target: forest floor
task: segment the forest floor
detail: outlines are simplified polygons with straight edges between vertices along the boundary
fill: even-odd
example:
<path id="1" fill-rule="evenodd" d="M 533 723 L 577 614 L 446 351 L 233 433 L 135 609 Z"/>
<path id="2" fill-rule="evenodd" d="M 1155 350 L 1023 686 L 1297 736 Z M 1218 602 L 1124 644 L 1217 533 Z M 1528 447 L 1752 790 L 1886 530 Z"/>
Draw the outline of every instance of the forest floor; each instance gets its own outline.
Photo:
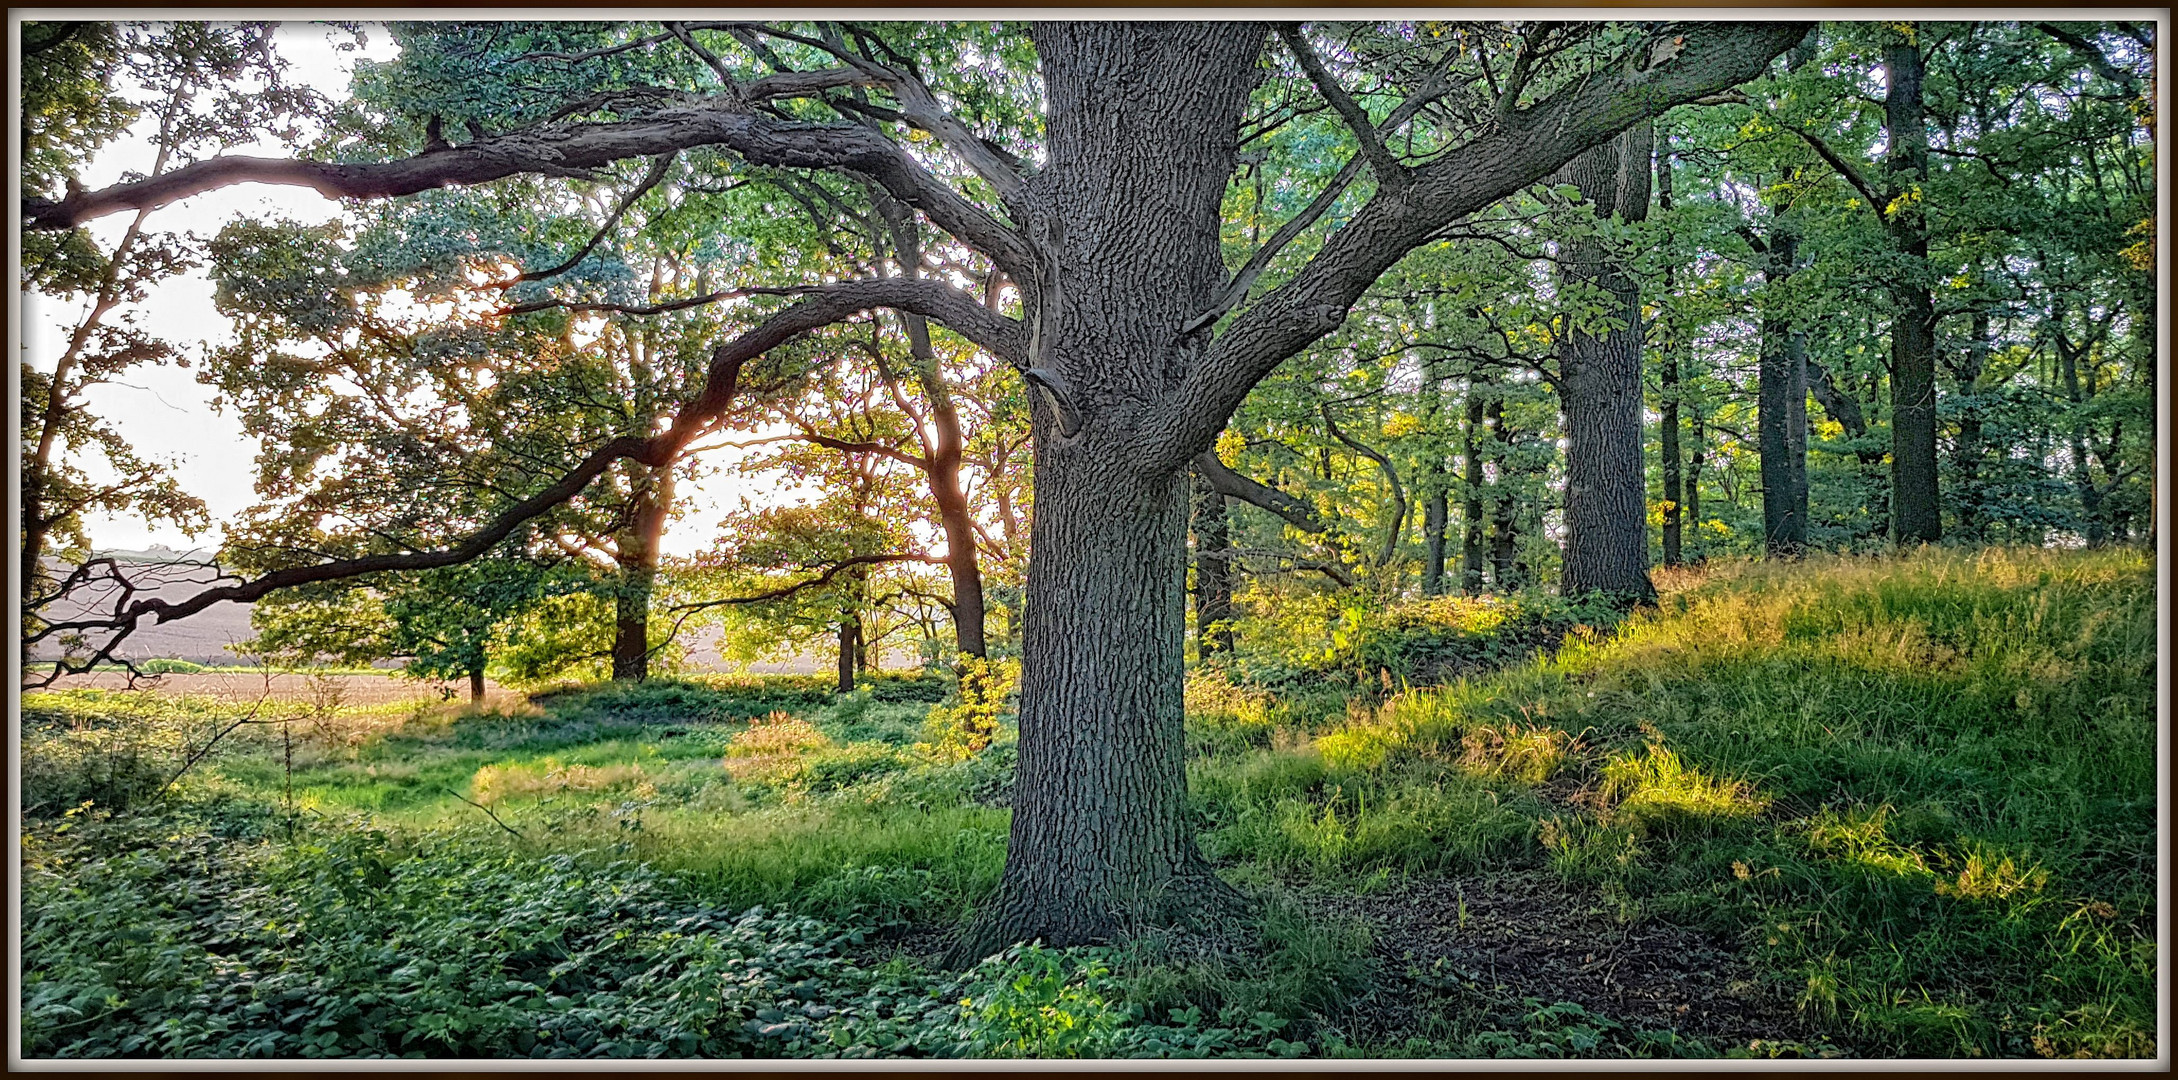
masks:
<path id="1" fill-rule="evenodd" d="M 946 680 L 886 677 L 839 696 L 822 676 L 707 676 L 463 703 L 289 695 L 260 704 L 161 691 L 78 689 L 23 698 L 25 1056 L 499 1056 L 2152 1057 L 2156 1041 L 2156 617 L 2152 560 L 2146 553 L 2007 550 L 1778 566 L 1734 563 L 1664 577 L 1662 605 L 1613 628 L 1557 598 L 1447 599 L 1341 614 L 1331 643 L 1319 613 L 1270 612 L 1244 627 L 1242 652 L 1188 676 L 1190 790 L 1206 854 L 1258 907 L 1220 942 L 1167 934 L 1096 949 L 1013 948 L 963 973 L 933 962 L 1003 866 L 1013 748 L 1009 732 L 976 754 L 947 753 Z"/>

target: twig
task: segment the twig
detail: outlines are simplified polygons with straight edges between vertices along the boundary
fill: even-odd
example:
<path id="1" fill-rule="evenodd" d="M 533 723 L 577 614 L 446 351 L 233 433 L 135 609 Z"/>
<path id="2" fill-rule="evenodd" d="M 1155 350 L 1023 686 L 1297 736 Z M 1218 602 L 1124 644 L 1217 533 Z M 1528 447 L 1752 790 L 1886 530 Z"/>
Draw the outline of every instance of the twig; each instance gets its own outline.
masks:
<path id="1" fill-rule="evenodd" d="M 504 822 L 487 806 L 470 799 L 451 788 L 442 788 L 446 793 L 482 811 L 498 826 L 518 839 L 526 840 L 526 836 Z"/>

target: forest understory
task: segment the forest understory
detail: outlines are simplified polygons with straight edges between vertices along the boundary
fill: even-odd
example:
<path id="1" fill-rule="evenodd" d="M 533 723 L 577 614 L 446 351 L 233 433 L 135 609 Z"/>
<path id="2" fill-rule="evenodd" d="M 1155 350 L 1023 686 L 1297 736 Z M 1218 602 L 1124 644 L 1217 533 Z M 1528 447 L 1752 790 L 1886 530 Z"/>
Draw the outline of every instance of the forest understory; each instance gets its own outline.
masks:
<path id="1" fill-rule="evenodd" d="M 1104 947 L 1014 946 L 960 971 L 937 959 L 999 877 L 1009 821 L 1012 716 L 978 739 L 943 677 L 871 676 L 846 695 L 813 676 L 713 676 L 576 686 L 501 705 L 359 704 L 298 695 L 245 706 L 146 690 L 42 692 L 24 697 L 24 1049 L 27 1057 L 498 1056 L 2152 1057 L 2155 1040 L 2155 615 L 2152 562 L 2144 551 L 1931 550 L 1912 556 L 1715 565 L 1660 576 L 1661 604 L 1617 624 L 1556 597 L 1448 598 L 1343 614 L 1331 649 L 1319 619 L 1271 609 L 1242 614 L 1241 650 L 1189 668 L 1189 801 L 1206 855 L 1252 902 L 1249 919 L 1219 928 L 1147 927 Z M 1415 681 L 1451 654 L 1478 658 L 1463 679 Z"/>

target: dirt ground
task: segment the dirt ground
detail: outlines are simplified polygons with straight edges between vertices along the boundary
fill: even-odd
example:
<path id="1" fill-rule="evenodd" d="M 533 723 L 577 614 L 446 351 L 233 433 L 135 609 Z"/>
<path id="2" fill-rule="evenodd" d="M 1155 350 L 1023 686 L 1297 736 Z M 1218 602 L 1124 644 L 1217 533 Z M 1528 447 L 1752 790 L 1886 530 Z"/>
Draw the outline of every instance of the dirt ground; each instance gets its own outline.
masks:
<path id="1" fill-rule="evenodd" d="M 1570 1001 L 1634 1027 L 1699 1036 L 1721 1049 L 1760 1041 L 1800 1041 L 1810 1034 L 1792 1001 L 1762 979 L 1730 941 L 1651 917 L 1623 924 L 1610 901 L 1543 870 L 1525 870 L 1459 877 L 1412 879 L 1371 895 L 1309 890 L 1301 895 L 1303 905 L 1319 915 L 1355 918 L 1367 923 L 1374 938 L 1381 984 L 1363 1013 L 1384 1036 L 1417 1033 L 1428 1027 L 1431 1015 L 1479 999 Z"/>

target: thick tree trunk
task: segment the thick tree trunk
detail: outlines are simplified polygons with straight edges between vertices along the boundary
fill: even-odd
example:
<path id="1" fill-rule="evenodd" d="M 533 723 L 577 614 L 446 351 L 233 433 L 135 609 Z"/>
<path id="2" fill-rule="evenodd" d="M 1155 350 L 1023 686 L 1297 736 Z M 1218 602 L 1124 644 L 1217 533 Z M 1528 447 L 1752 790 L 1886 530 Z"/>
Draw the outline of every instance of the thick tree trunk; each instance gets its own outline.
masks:
<path id="1" fill-rule="evenodd" d="M 1195 539 L 1195 621 L 1199 655 L 1205 657 L 1234 649 L 1235 637 L 1229 622 L 1233 616 L 1233 570 L 1230 537 L 1230 520 L 1227 500 L 1198 472 L 1191 472 L 1193 500 L 1193 532 Z"/>
<path id="2" fill-rule="evenodd" d="M 1902 40 L 1885 48 L 1887 86 L 1885 109 L 1888 149 L 1885 162 L 1894 199 L 1885 223 L 1895 249 L 1906 261 L 1889 288 L 1896 311 L 1891 333 L 1892 481 L 1890 497 L 1893 541 L 1900 546 L 1937 542 L 1942 534 L 1936 453 L 1935 316 L 1933 298 L 1924 279 L 1929 246 L 1922 192 L 1927 176 L 1928 143 L 1922 97 L 1923 63 L 1918 45 Z"/>
<path id="3" fill-rule="evenodd" d="M 1484 580 L 1483 514 L 1484 477 L 1479 453 L 1484 404 L 1471 380 L 1467 387 L 1462 429 L 1462 462 L 1464 473 L 1462 491 L 1462 550 L 1461 555 L 1462 591 L 1470 596 L 1481 592 Z"/>
<path id="4" fill-rule="evenodd" d="M 1188 483 L 1180 468 L 1203 447 L 1189 447 L 1170 469 L 1145 467 L 1139 425 L 1145 410 L 1174 393 L 1201 354 L 1202 339 L 1175 332 L 1208 305 L 1226 275 L 1220 253 L 1219 208 L 1263 42 L 1263 29 L 1227 23 L 1062 22 L 1033 27 L 1048 97 L 1047 164 L 1030 185 L 1049 278 L 1035 287 L 1042 344 L 1032 361 L 1064 380 L 1080 425 L 1062 431 L 1055 392 L 1033 390 L 1036 496 L 1025 607 L 1017 773 L 1008 857 L 999 888 L 952 953 L 958 961 L 1031 937 L 1061 946 L 1113 938 L 1133 927 L 1209 916 L 1238 898 L 1201 856 L 1187 811 L 1182 716 Z"/>
<path id="5" fill-rule="evenodd" d="M 1625 325 L 1601 334 L 1579 327 L 1568 332 L 1561 360 L 1561 397 L 1566 433 L 1565 553 L 1560 590 L 1569 595 L 1599 590 L 1630 603 L 1652 602 L 1657 595 L 1648 575 L 1646 487 L 1642 457 L 1641 341 L 1639 291 L 1610 253 L 1591 240 L 1570 244 L 1568 284 L 1587 284 L 1603 292 L 1612 318 Z M 1651 127 L 1644 123 L 1579 155 L 1562 171 L 1600 215 L 1636 221 L 1645 217 L 1649 198 Z"/>
<path id="6" fill-rule="evenodd" d="M 468 673 L 469 701 L 474 702 L 482 701 L 485 691 L 485 672 L 483 666 L 472 666 Z"/>
<path id="7" fill-rule="evenodd" d="M 660 539 L 671 510 L 673 495 L 672 464 L 650 469 L 633 494 L 635 504 L 629 525 L 620 538 L 618 555 L 619 581 L 615 590 L 615 635 L 612 650 L 612 676 L 615 681 L 642 681 L 648 677 L 651 657 L 648 635 L 648 614 L 660 558 Z"/>
<path id="8" fill-rule="evenodd" d="M 980 949 L 1035 935 L 1055 944 L 1110 938 L 1133 917 L 1170 916 L 1196 899 L 1191 894 L 1210 874 L 1197 849 L 1186 812 L 1181 700 L 1184 612 L 1181 606 L 1187 493 L 1182 478 L 1147 479 L 1132 475 L 1119 460 L 1086 447 L 1038 448 L 1038 509 L 1032 526 L 1030 590 L 1038 599 L 1023 612 L 1024 655 L 1037 661 L 1024 667 L 1020 708 L 1021 735 L 1011 843 L 1000 901 L 984 914 L 1005 930 L 982 938 Z"/>
<path id="9" fill-rule="evenodd" d="M 1762 314 L 1758 383 L 1758 434 L 1760 474 L 1763 488 L 1765 551 L 1772 558 L 1798 558 L 1805 550 L 1808 507 L 1806 495 L 1805 448 L 1807 383 L 1805 334 L 1794 326 L 1776 292 L 1793 273 L 1798 241 L 1790 226 L 1781 222 L 1770 232 L 1765 273 L 1771 307 Z"/>

